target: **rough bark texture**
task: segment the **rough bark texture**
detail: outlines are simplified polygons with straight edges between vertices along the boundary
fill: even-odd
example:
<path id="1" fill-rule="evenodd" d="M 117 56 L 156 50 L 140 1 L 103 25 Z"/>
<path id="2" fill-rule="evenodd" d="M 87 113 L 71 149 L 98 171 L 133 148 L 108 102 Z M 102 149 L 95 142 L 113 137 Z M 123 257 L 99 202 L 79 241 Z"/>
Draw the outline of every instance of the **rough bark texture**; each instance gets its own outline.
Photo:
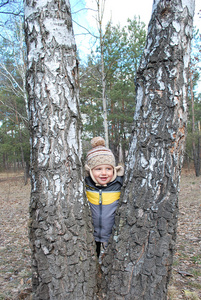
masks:
<path id="1" fill-rule="evenodd" d="M 187 117 L 187 96 L 188 70 L 190 54 L 190 42 L 192 35 L 192 22 L 194 11 L 194 0 L 185 1 L 177 0 L 154 0 L 152 16 L 149 26 L 146 46 L 137 75 L 137 102 L 134 120 L 134 127 L 126 169 L 126 177 L 120 205 L 116 221 L 116 229 L 109 245 L 109 252 L 104 259 L 102 269 L 105 280 L 103 284 L 103 299 L 132 299 L 161 300 L 167 298 L 167 287 L 170 276 L 175 244 L 178 209 L 178 189 L 183 157 Z"/>
<path id="2" fill-rule="evenodd" d="M 28 56 L 27 88 L 29 96 L 29 103 L 32 157 L 32 185 L 30 209 L 30 242 L 32 250 L 33 282 L 34 299 L 83 299 L 92 299 L 96 289 L 96 257 L 94 253 L 94 244 L 90 219 L 86 210 L 85 200 L 83 194 L 83 175 L 81 163 L 82 150 L 80 143 L 80 123 L 78 93 L 78 78 L 75 41 L 74 41 L 70 11 L 69 1 L 47 1 L 27 1 L 25 3 L 25 27 Z"/>

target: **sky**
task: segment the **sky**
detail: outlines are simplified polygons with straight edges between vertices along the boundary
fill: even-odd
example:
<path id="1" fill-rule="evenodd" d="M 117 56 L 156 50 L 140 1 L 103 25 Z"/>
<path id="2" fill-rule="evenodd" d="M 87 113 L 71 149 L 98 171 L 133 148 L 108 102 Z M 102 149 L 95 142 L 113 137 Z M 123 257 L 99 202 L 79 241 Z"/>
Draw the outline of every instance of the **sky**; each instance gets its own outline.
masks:
<path id="1" fill-rule="evenodd" d="M 112 20 L 112 23 L 115 25 L 119 24 L 123 27 L 127 22 L 128 18 L 132 19 L 136 16 L 140 16 L 140 20 L 148 26 L 151 16 L 153 0 L 140 0 L 136 1 L 132 0 L 125 0 L 121 1 L 115 0 L 105 0 L 104 21 L 103 25 L 106 25 L 108 21 Z M 96 24 L 95 18 L 96 14 L 95 10 L 96 8 L 95 0 L 70 0 L 72 16 L 73 20 L 85 27 L 93 34 L 95 34 L 97 29 Z M 90 50 L 93 44 L 94 40 L 91 36 L 87 31 L 80 27 L 74 22 L 73 28 L 74 28 L 75 37 L 78 50 L 80 54 L 81 58 L 87 57 L 87 54 L 90 54 Z M 195 0 L 195 8 L 194 25 L 201 30 L 201 19 L 198 15 L 198 11 L 201 10 L 201 0 Z M 88 7 L 92 10 L 84 9 Z"/>

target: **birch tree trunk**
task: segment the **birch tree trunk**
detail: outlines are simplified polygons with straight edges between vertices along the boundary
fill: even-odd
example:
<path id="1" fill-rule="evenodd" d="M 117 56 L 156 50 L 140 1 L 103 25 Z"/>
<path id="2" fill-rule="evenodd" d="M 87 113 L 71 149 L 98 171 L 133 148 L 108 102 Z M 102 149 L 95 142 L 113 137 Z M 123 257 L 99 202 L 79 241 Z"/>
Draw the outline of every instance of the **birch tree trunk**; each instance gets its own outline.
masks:
<path id="1" fill-rule="evenodd" d="M 153 5 L 152 17 L 149 25 L 146 46 L 137 75 L 137 101 L 134 119 L 134 128 L 130 146 L 129 155 L 126 167 L 126 176 L 116 223 L 116 229 L 111 240 L 108 253 L 105 257 L 102 268 L 103 272 L 103 299 L 132 299 L 161 300 L 167 298 L 167 287 L 170 277 L 175 245 L 178 208 L 178 194 L 180 175 L 182 165 L 186 131 L 187 113 L 187 90 L 190 55 L 190 43 L 192 35 L 192 26 L 194 11 L 194 0 L 183 1 L 177 0 L 156 0 Z"/>
<path id="2" fill-rule="evenodd" d="M 92 299 L 96 289 L 96 257 L 91 225 L 86 208 L 83 187 L 83 173 L 81 163 L 82 148 L 81 147 L 78 90 L 78 69 L 76 57 L 76 48 L 73 33 L 69 1 L 55 1 L 49 0 L 39 1 L 25 0 L 25 27 L 28 59 L 27 87 L 29 98 L 30 126 L 32 154 L 31 152 L 32 184 L 30 211 L 30 240 L 32 251 L 33 283 L 33 299 Z"/>

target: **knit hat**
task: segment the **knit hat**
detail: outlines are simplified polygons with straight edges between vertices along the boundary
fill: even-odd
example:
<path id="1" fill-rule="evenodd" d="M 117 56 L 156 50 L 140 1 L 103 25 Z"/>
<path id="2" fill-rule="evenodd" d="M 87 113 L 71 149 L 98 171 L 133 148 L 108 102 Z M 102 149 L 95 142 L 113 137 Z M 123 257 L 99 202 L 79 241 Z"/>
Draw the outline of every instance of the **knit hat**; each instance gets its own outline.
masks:
<path id="1" fill-rule="evenodd" d="M 92 169 L 97 166 L 103 164 L 107 164 L 112 166 L 115 167 L 115 158 L 111 150 L 105 147 L 105 140 L 101 137 L 95 137 L 91 140 L 91 144 L 92 148 L 87 154 L 86 162 L 90 169 Z"/>
<path id="2" fill-rule="evenodd" d="M 87 153 L 85 169 L 87 173 L 87 176 L 89 173 L 93 180 L 97 183 L 95 180 L 91 171 L 94 168 L 99 165 L 106 164 L 111 165 L 114 169 L 114 175 L 112 179 L 112 182 L 116 177 L 117 176 L 123 176 L 124 170 L 125 169 L 121 166 L 114 167 L 116 166 L 115 162 L 115 158 L 111 150 L 105 147 L 105 140 L 101 137 L 94 137 L 91 141 L 91 143 L 92 149 Z"/>

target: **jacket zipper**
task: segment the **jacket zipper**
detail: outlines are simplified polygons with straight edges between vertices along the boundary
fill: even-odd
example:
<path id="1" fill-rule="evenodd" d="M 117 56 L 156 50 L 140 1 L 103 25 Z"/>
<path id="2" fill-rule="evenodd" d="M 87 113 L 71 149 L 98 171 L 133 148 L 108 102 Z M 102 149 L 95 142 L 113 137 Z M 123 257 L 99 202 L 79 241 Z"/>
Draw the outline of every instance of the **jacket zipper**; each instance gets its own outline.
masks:
<path id="1" fill-rule="evenodd" d="M 100 227 L 99 235 L 99 239 L 101 239 L 102 224 L 102 191 L 100 188 L 99 193 L 99 206 L 100 210 L 99 221 L 99 229 Z"/>

